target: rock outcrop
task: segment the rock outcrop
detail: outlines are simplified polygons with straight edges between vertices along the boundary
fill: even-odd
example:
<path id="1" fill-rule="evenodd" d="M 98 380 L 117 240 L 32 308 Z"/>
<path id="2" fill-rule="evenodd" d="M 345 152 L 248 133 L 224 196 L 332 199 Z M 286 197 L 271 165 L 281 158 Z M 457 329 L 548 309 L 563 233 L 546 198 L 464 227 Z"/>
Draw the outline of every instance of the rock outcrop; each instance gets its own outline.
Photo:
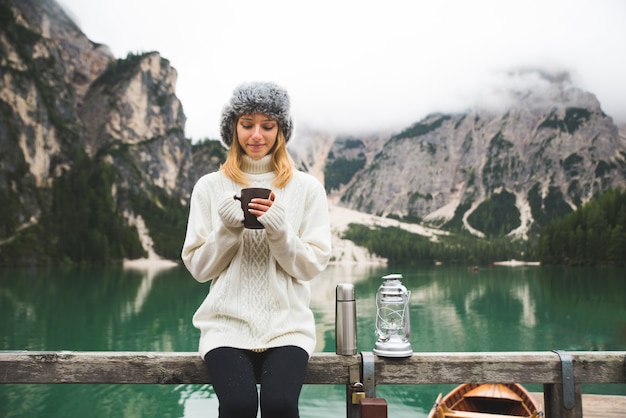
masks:
<path id="1" fill-rule="evenodd" d="M 539 72 L 543 78 L 543 89 L 511 92 L 507 106 L 498 111 L 477 109 L 461 114 L 433 114 L 379 144 L 380 152 L 349 180 L 341 196 L 341 202 L 348 207 L 373 214 L 425 221 L 432 225 L 443 226 L 453 221 L 462 222 L 464 228 L 479 235 L 503 233 L 524 237 L 535 227 L 544 224 L 555 216 L 576 208 L 609 187 L 624 187 L 626 183 L 626 142 L 611 118 L 603 112 L 595 96 L 571 85 L 567 76 L 554 77 Z M 517 222 L 499 222 L 499 210 L 516 214 Z M 352 162 L 356 157 L 354 149 L 334 150 Z M 484 216 L 494 217 L 492 225 L 485 221 Z"/>

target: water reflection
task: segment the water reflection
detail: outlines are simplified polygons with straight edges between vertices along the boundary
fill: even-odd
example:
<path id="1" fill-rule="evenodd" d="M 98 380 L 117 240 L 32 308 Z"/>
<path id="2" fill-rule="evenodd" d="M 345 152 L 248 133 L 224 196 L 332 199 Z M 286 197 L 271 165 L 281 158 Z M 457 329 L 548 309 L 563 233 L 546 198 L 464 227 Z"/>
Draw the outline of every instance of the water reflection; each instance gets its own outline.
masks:
<path id="1" fill-rule="evenodd" d="M 160 264 L 158 261 L 154 263 L 143 263 L 139 265 L 133 264 L 129 267 L 124 268 L 125 271 L 133 271 L 139 273 L 142 277 L 140 285 L 133 301 L 128 301 L 124 307 L 122 307 L 121 316 L 123 322 L 127 320 L 134 315 L 140 313 L 142 308 L 145 303 L 147 298 L 151 291 L 153 283 L 160 273 L 172 269 L 176 266 L 169 263 L 165 264 Z"/>
<path id="2" fill-rule="evenodd" d="M 357 289 L 362 282 L 368 282 L 382 271 L 380 267 L 367 265 L 333 265 L 328 268 L 317 278 L 311 282 L 311 308 L 314 312 L 316 320 L 317 343 L 315 351 L 326 352 L 335 352 L 335 302 L 337 285 L 343 283 L 354 283 L 357 302 L 357 312 L 359 323 L 364 319 L 363 307 L 369 302 L 370 295 Z"/>
<path id="3" fill-rule="evenodd" d="M 502 347 L 502 339 L 499 335 L 510 333 L 530 335 L 537 324 L 537 308 L 530 281 L 509 278 L 511 271 L 495 270 L 473 272 L 463 268 L 414 269 L 399 269 L 404 276 L 403 283 L 412 291 L 411 302 L 412 346 L 419 351 L 475 351 L 521 349 L 518 337 L 513 338 L 507 346 Z M 329 273 L 313 285 L 314 299 L 312 305 L 318 316 L 318 332 L 325 337 L 325 343 L 318 351 L 334 351 L 334 335 L 334 294 L 337 283 L 348 282 L 355 283 L 360 350 L 371 350 L 375 341 L 374 329 L 375 323 L 375 295 L 383 275 L 394 272 L 385 267 L 363 267 L 356 277 L 344 274 L 339 267 L 331 267 Z"/>

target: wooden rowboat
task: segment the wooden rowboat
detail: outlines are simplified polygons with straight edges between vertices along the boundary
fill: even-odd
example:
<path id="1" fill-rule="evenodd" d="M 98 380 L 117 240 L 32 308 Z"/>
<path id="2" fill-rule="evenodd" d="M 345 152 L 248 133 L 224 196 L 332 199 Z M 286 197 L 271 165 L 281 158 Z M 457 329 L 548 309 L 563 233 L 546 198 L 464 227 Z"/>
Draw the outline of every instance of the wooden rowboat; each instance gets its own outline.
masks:
<path id="1" fill-rule="evenodd" d="M 442 398 L 442 394 L 439 395 L 427 418 L 487 418 L 518 417 L 537 418 L 543 416 L 543 413 L 526 390 L 520 384 L 463 384 L 454 389 Z"/>

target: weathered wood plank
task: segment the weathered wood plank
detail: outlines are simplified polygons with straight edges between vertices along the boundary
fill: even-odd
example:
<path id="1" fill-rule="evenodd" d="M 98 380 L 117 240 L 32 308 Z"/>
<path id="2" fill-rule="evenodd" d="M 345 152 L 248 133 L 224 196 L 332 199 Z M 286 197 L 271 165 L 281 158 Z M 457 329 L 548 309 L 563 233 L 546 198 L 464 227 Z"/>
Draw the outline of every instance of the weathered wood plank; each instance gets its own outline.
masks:
<path id="1" fill-rule="evenodd" d="M 157 384 L 210 383 L 210 379 L 202 360 L 196 352 L 52 352 L 0 351 L 0 383 L 149 383 Z M 547 384 L 561 382 L 561 369 L 558 355 L 552 352 L 512 352 L 452 353 L 437 352 L 433 353 L 417 353 L 406 359 L 386 359 L 375 356 L 376 385 L 391 384 L 448 384 L 482 382 L 510 382 Z M 573 358 L 575 383 L 626 383 L 626 372 L 625 367 L 626 351 L 614 352 L 570 352 Z M 361 356 L 340 356 L 333 353 L 314 353 L 310 360 L 305 384 L 349 384 L 349 366 L 361 364 Z"/>
<path id="2" fill-rule="evenodd" d="M 209 381 L 207 370 L 197 353 L 153 352 L 0 352 L 0 382 L 5 383 L 149 383 L 157 384 L 203 382 Z"/>
<path id="3" fill-rule="evenodd" d="M 210 383 L 210 377 L 200 356 L 194 352 L 43 352 L 17 351 L 0 351 L 0 383 L 46 383 L 161 384 Z M 360 356 L 339 356 L 333 353 L 316 353 L 309 361 L 308 371 L 305 383 L 312 384 L 349 384 L 349 366 L 360 363 Z"/>
<path id="4" fill-rule="evenodd" d="M 376 358 L 375 364 L 377 384 L 440 384 L 498 382 L 503 383 L 561 383 L 561 368 L 559 356 L 553 352 L 474 352 L 438 353 L 416 353 L 410 358 L 397 360 Z M 624 365 L 626 357 L 626 351 L 580 352 L 572 352 L 575 380 L 579 383 L 626 383 L 626 373 Z"/>
<path id="5" fill-rule="evenodd" d="M 376 360 L 376 378 L 378 384 L 446 384 L 450 383 L 515 382 L 537 383 L 558 381 L 560 377 L 560 368 L 557 356 L 549 352 L 515 353 L 511 352 L 503 353 L 494 352 L 484 353 L 416 353 L 411 358 L 400 360 Z"/>

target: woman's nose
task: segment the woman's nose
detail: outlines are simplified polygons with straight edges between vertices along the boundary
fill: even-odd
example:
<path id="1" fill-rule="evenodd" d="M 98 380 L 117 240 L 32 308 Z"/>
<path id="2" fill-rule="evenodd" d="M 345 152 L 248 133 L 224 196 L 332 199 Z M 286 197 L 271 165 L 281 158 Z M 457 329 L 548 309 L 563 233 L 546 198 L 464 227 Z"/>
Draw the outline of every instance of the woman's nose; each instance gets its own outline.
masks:
<path id="1" fill-rule="evenodd" d="M 255 139 L 261 139 L 262 137 L 261 131 L 261 127 L 259 126 L 255 126 L 253 129 L 252 138 Z"/>

